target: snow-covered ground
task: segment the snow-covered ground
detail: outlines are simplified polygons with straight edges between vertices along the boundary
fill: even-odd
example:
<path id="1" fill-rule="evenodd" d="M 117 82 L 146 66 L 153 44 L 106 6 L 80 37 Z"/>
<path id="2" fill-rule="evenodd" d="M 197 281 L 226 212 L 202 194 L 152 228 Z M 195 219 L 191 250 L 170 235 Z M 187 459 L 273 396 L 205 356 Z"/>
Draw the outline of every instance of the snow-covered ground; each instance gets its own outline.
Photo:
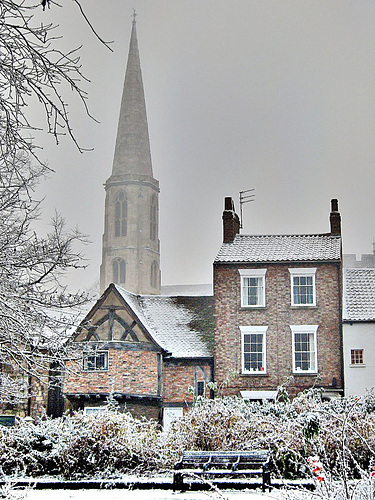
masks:
<path id="1" fill-rule="evenodd" d="M 9 500 L 207 500 L 211 499 L 218 500 L 287 500 L 292 498 L 297 500 L 308 500 L 312 497 L 308 494 L 300 493 L 284 490 L 275 490 L 269 493 L 263 493 L 256 491 L 244 490 L 240 491 L 228 490 L 204 492 L 174 492 L 170 490 L 129 490 L 125 489 L 95 490 L 32 490 L 21 490 L 9 492 Z"/>

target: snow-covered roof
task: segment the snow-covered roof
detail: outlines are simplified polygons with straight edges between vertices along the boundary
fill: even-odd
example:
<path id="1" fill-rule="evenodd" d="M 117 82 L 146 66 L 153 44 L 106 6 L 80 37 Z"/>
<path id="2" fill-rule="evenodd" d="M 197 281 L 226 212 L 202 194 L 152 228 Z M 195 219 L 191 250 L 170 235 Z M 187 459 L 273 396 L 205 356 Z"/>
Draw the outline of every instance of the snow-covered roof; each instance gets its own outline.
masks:
<path id="1" fill-rule="evenodd" d="M 375 268 L 369 268 L 364 269 L 357 268 L 348 268 L 344 270 L 344 298 L 343 317 L 344 321 L 375 321 Z"/>
<path id="2" fill-rule="evenodd" d="M 213 334 L 213 296 L 182 296 L 176 297 L 152 295 L 135 295 L 116 285 L 117 290 L 128 304 L 156 342 L 174 357 L 181 358 L 212 357 L 211 349 Z"/>
<path id="3" fill-rule="evenodd" d="M 339 261 L 341 258 L 341 238 L 338 236 L 333 236 L 329 234 L 322 234 L 318 235 L 236 235 L 234 241 L 229 243 L 223 243 L 215 259 L 214 263 L 252 263 L 259 262 L 326 261 Z"/>

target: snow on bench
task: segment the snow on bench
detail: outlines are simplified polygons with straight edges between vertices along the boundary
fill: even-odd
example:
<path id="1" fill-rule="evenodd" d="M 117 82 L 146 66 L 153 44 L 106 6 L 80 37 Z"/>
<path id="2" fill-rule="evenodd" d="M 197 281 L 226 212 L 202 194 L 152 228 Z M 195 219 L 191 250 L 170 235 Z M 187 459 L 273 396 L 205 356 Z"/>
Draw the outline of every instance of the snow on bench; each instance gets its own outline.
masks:
<path id="1" fill-rule="evenodd" d="M 229 477 L 234 478 L 253 476 L 262 476 L 262 489 L 265 491 L 266 486 L 271 487 L 270 475 L 271 463 L 271 453 L 267 450 L 253 450 L 251 451 L 184 451 L 180 461 L 175 464 L 174 469 L 173 485 L 174 489 L 183 489 L 183 482 L 184 476 L 201 476 L 208 479 L 215 478 Z"/>

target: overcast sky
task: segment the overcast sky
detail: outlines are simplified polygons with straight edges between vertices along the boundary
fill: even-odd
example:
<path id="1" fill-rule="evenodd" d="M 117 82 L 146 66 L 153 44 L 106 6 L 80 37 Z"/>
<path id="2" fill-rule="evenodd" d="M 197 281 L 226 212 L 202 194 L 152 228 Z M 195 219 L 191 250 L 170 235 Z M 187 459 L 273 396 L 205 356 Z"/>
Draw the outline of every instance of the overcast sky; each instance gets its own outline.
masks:
<path id="1" fill-rule="evenodd" d="M 42 224 L 52 215 L 55 208 L 64 215 L 69 226 L 76 226 L 92 240 L 85 250 L 89 265 L 86 271 L 70 279 L 74 287 L 87 288 L 98 279 L 101 251 L 104 205 L 104 183 L 111 172 L 118 117 L 130 37 L 132 8 L 137 10 L 137 30 L 147 109 L 154 176 L 160 183 L 160 228 L 162 284 L 210 283 L 212 278 L 212 263 L 222 241 L 222 213 L 224 196 L 233 196 L 238 210 L 238 191 L 255 188 L 255 201 L 244 206 L 244 234 L 307 234 L 329 232 L 330 198 L 338 198 L 342 220 L 344 253 L 370 253 L 375 232 L 374 190 L 375 178 L 375 2 L 362 0 L 141 0 L 80 0 L 86 13 L 101 36 L 113 42 L 113 54 L 96 40 L 80 15 L 74 2 L 65 0 L 63 9 L 54 6 L 47 12 L 38 14 L 43 22 L 56 21 L 65 39 L 62 43 L 71 48 L 83 44 L 81 54 L 82 70 L 92 83 L 86 85 L 91 112 L 101 123 L 90 120 L 73 100 L 71 106 L 71 120 L 81 145 L 95 150 L 81 155 L 67 139 L 56 147 L 52 139 L 44 136 L 42 156 L 56 172 L 41 186 L 40 195 L 46 196 Z"/>

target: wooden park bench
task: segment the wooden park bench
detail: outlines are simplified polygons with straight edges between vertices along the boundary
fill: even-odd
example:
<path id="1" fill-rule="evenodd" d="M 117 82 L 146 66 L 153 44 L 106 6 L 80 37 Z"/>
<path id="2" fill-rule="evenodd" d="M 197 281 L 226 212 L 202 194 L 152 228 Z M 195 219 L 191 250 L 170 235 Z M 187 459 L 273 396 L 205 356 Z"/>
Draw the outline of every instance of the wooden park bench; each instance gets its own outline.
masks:
<path id="1" fill-rule="evenodd" d="M 228 477 L 233 478 L 256 476 L 262 476 L 262 488 L 264 492 L 267 485 L 271 489 L 270 475 L 271 463 L 271 453 L 267 450 L 256 450 L 252 451 L 184 451 L 181 460 L 175 464 L 174 469 L 173 486 L 174 490 L 183 489 L 183 482 L 184 476 L 200 476 L 207 479 Z"/>

